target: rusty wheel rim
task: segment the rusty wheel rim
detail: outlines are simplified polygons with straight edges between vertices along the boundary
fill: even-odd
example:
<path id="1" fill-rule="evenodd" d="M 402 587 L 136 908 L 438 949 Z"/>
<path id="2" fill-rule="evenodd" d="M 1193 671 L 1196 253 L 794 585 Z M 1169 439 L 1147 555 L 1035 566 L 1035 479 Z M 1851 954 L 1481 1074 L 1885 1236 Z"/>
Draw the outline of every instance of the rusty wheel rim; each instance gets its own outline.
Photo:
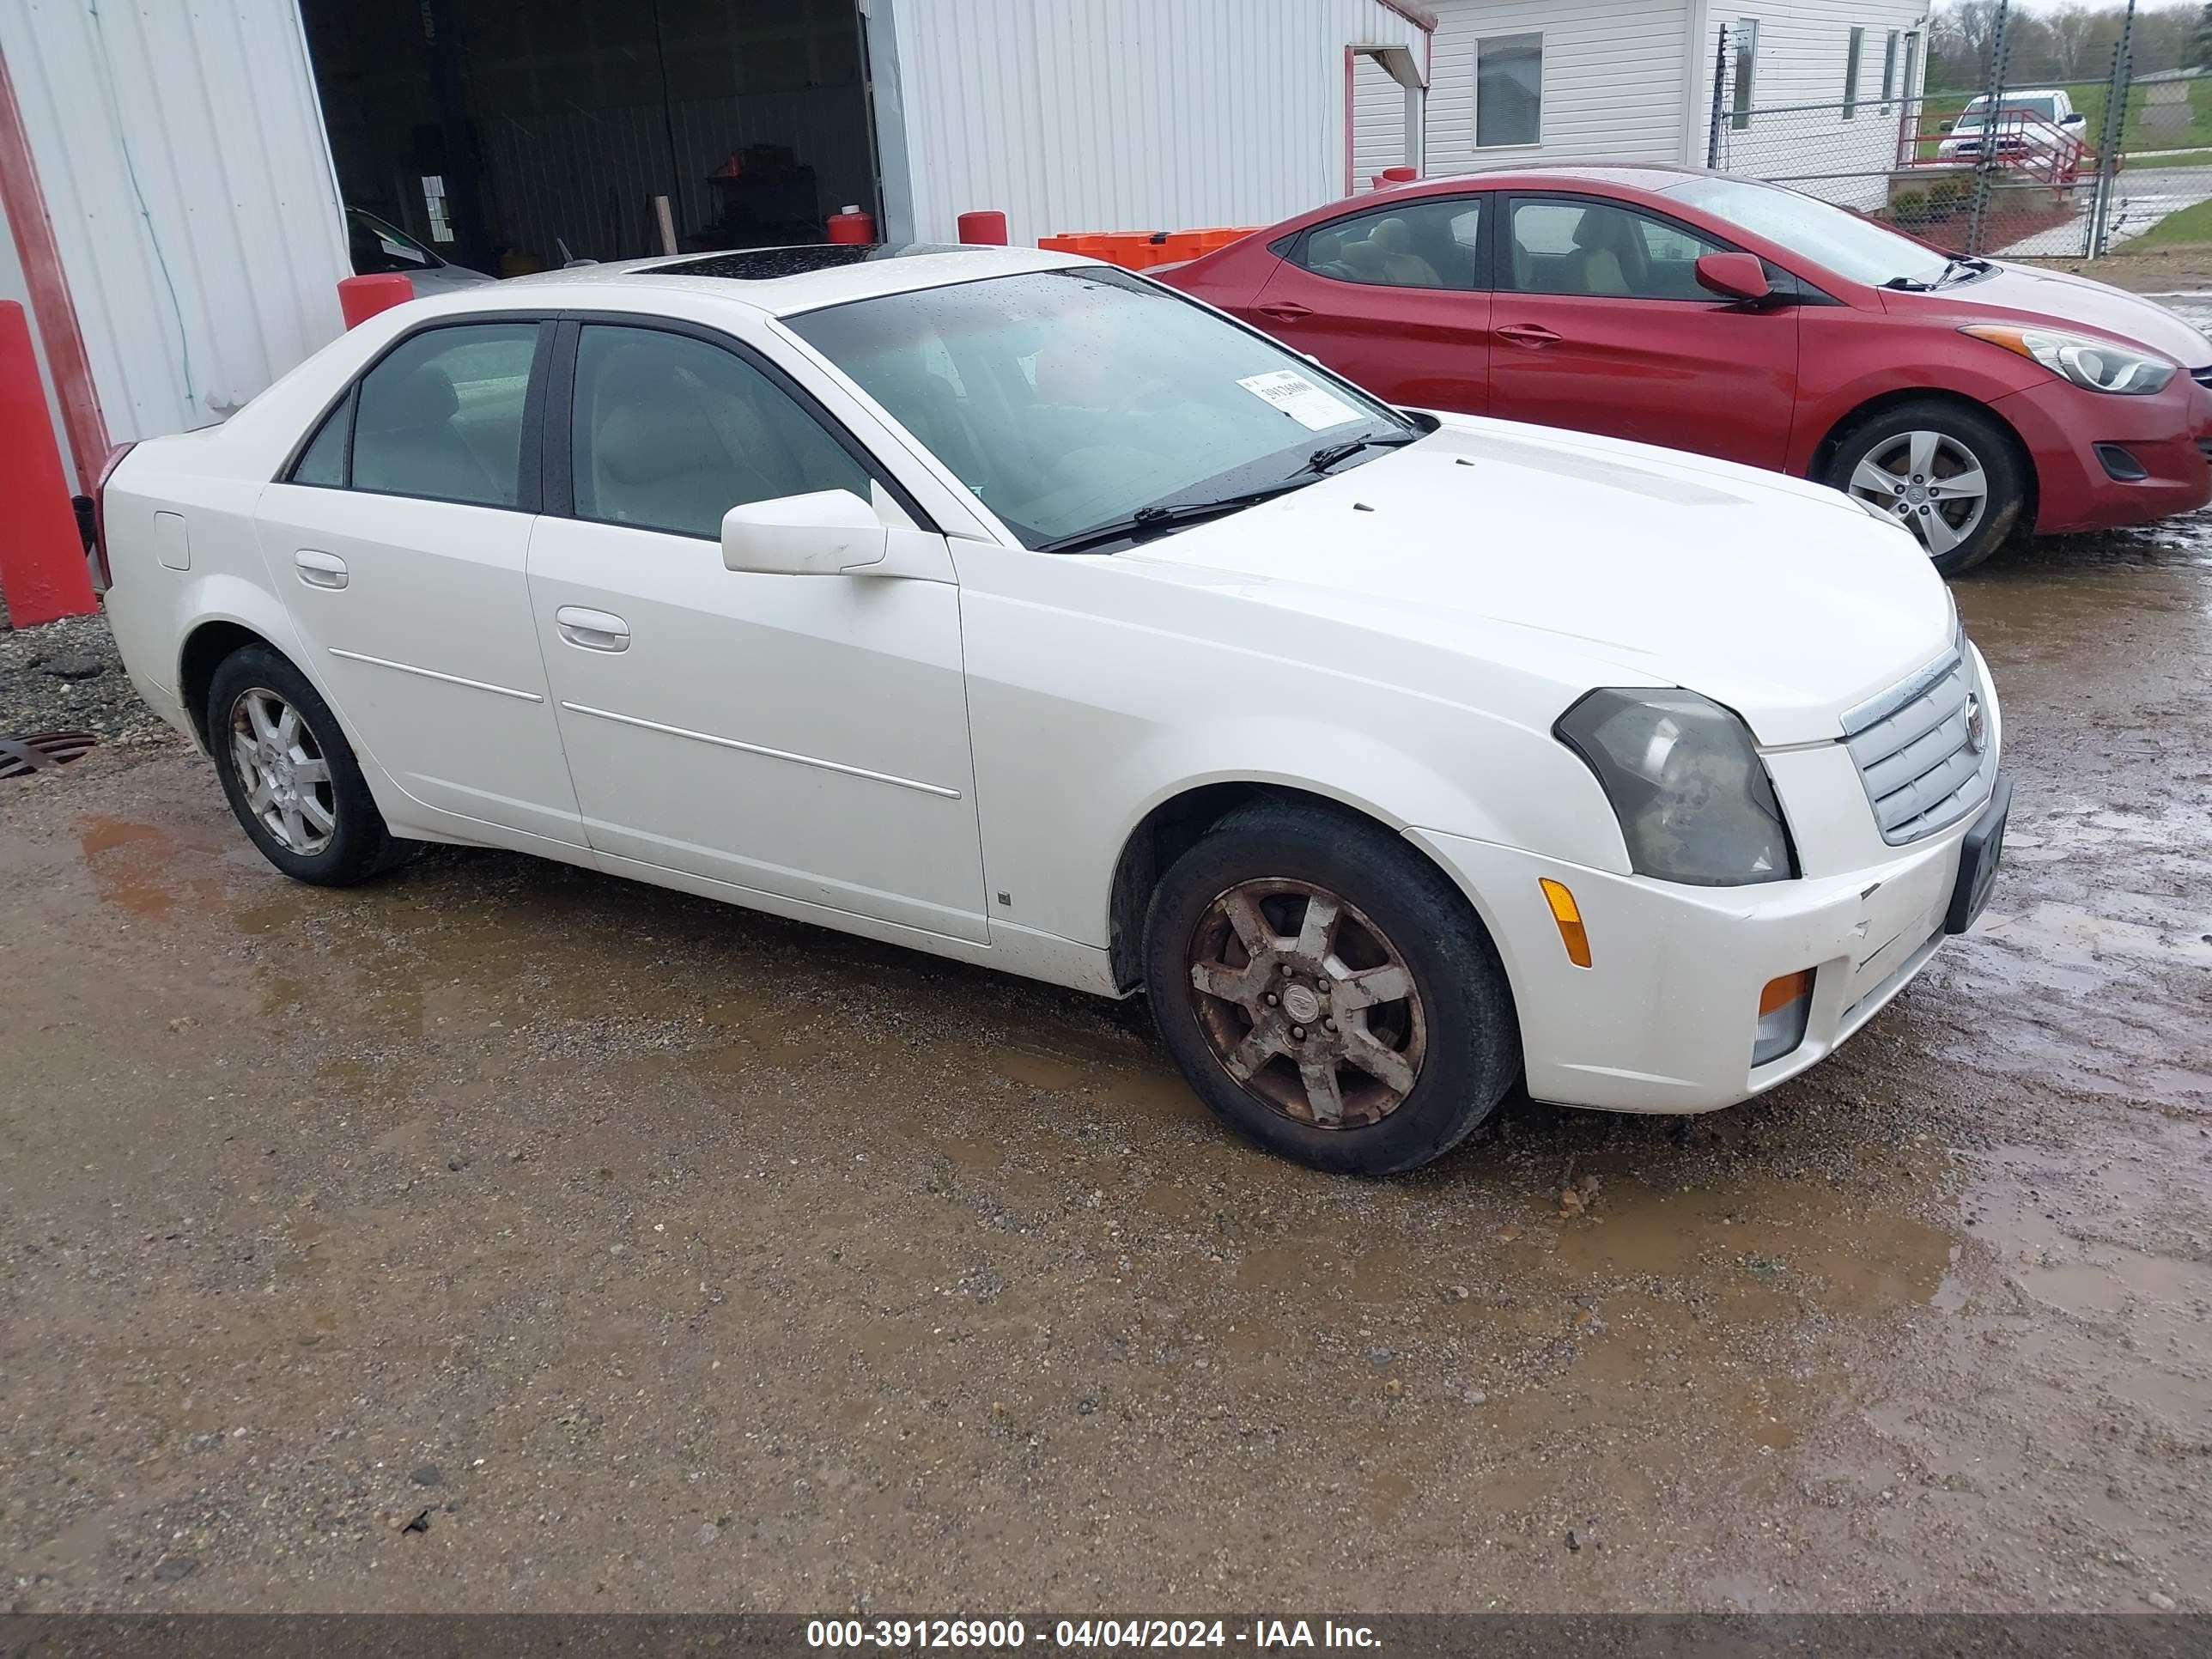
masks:
<path id="1" fill-rule="evenodd" d="M 1215 896 L 1194 931 L 1188 956 L 1190 995 L 1198 1025 L 1220 1065 L 1249 1096 L 1299 1124 L 1326 1129 L 1356 1128 L 1379 1122 L 1402 1104 L 1419 1082 L 1425 1052 L 1425 1019 L 1418 982 L 1401 952 L 1379 927 L 1342 896 L 1316 884 L 1284 877 L 1243 882 Z"/>

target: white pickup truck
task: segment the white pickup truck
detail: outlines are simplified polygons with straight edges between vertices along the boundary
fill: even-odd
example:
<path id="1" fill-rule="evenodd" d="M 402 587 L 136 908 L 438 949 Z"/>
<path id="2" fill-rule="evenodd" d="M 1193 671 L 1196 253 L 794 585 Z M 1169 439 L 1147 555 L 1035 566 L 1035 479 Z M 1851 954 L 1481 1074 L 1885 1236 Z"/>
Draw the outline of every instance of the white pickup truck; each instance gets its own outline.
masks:
<path id="1" fill-rule="evenodd" d="M 2045 161 L 2055 156 L 2064 161 L 2076 156 L 2085 136 L 2086 116 L 2075 110 L 2068 92 L 2056 88 L 2034 88 L 2005 92 L 1992 118 L 1989 97 L 1975 97 L 1947 127 L 1935 158 L 1942 161 L 1977 161 L 1982 159 L 1984 142 L 1993 142 L 1996 159 Z"/>

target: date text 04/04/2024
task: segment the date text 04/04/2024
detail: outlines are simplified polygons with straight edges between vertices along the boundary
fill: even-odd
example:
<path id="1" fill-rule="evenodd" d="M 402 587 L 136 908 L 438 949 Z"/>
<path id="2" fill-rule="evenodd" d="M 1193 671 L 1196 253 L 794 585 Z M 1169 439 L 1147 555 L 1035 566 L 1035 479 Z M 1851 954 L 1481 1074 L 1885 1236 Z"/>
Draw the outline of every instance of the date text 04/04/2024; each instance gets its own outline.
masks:
<path id="1" fill-rule="evenodd" d="M 1226 1647 L 1235 1643 L 1260 1650 L 1299 1648 L 1376 1649 L 1381 1643 L 1370 1626 L 1327 1620 L 1262 1619 L 1238 1626 L 1220 1619 L 1061 1620 L 1054 1622 L 1048 1643 L 1054 1647 L 1091 1649 Z M 809 1648 L 890 1650 L 930 1649 L 1007 1650 L 1023 1648 L 1032 1639 L 1028 1626 L 1020 1620 L 809 1620 L 805 1636 Z M 1036 1632 L 1040 1645 L 1045 1645 L 1045 1632 Z"/>

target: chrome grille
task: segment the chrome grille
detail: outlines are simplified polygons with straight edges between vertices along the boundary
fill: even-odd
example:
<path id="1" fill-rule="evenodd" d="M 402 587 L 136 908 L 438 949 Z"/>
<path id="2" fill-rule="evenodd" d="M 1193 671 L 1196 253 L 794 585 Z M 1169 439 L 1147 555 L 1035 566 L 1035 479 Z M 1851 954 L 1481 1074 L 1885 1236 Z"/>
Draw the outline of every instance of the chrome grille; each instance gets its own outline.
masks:
<path id="1" fill-rule="evenodd" d="M 1893 845 L 1911 842 L 1955 822 L 1983 804 L 1993 786 L 1997 757 L 1986 741 L 1978 750 L 1970 739 L 1970 726 L 1983 691 L 1972 659 L 1965 652 L 1963 636 L 1960 644 L 1933 665 L 1844 716 L 1845 744 L 1859 771 L 1884 840 Z"/>

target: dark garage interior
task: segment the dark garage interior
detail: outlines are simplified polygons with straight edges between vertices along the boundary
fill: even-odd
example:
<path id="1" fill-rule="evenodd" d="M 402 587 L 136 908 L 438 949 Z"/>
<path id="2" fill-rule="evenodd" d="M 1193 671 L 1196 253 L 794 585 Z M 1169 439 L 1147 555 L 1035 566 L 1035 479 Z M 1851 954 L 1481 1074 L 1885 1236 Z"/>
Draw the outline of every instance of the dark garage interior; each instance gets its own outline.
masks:
<path id="1" fill-rule="evenodd" d="M 664 198 L 678 251 L 821 240 L 825 216 L 852 203 L 880 214 L 856 0 L 301 0 L 308 43 L 344 201 L 400 228 L 451 262 L 498 275 L 664 252 L 657 198 Z"/>

